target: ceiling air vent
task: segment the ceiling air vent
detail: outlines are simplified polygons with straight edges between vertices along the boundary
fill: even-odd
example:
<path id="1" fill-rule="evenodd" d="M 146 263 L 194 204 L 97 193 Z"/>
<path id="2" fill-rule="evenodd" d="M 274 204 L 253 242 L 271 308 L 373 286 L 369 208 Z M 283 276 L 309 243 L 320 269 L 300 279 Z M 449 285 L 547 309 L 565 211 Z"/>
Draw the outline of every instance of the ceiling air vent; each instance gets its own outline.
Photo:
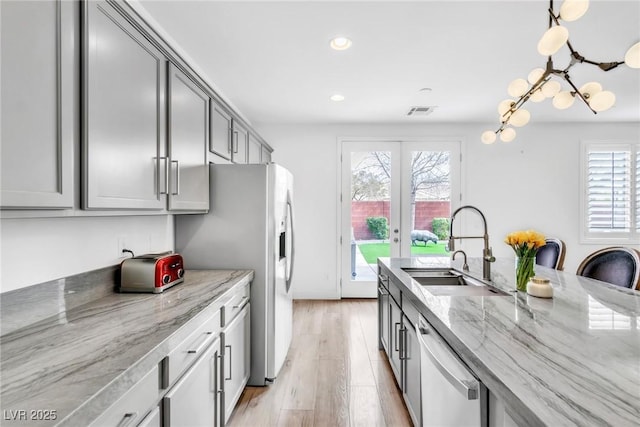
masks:
<path id="1" fill-rule="evenodd" d="M 428 115 L 431 114 L 436 107 L 434 106 L 415 106 L 410 108 L 409 113 L 408 111 L 407 116 L 419 116 L 423 117 Z"/>

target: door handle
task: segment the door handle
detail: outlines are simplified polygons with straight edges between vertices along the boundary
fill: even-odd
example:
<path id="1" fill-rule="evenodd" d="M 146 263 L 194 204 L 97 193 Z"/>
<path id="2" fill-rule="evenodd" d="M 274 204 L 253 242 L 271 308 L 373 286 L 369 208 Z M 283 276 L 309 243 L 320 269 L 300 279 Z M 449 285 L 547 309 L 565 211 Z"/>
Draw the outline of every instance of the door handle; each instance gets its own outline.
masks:
<path id="1" fill-rule="evenodd" d="M 176 191 L 171 193 L 173 195 L 179 195 L 180 191 L 180 174 L 179 161 L 177 160 L 171 160 L 171 164 L 175 163 L 176 167 L 176 176 L 175 185 Z"/>
<path id="2" fill-rule="evenodd" d="M 229 364 L 229 376 L 228 378 L 224 377 L 225 381 L 233 379 L 232 378 L 232 346 L 230 345 L 224 345 L 226 346 L 224 347 L 229 349 L 229 358 L 228 356 Z"/>

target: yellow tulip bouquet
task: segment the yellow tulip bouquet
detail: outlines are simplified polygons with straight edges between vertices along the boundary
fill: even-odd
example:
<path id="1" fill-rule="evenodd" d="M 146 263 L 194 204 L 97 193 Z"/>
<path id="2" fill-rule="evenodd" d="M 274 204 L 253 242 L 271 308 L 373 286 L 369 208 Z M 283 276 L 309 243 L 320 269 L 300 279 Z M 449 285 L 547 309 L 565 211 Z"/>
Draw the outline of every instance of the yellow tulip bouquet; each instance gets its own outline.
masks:
<path id="1" fill-rule="evenodd" d="M 533 230 L 528 230 L 524 231 L 516 231 L 507 235 L 505 239 L 505 243 L 512 247 L 516 254 L 516 287 L 518 291 L 526 291 L 526 287 L 530 277 L 534 276 L 534 271 L 535 257 L 538 249 L 546 244 L 545 237 L 540 233 Z"/>

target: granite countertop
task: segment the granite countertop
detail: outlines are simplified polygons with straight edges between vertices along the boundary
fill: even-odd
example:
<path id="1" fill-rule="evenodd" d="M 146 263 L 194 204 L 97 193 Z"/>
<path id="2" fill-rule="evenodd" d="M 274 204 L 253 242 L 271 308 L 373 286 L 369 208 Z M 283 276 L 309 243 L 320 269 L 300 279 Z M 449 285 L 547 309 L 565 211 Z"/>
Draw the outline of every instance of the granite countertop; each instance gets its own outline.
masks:
<path id="1" fill-rule="evenodd" d="M 404 292 L 433 326 L 493 393 L 504 401 L 515 421 L 522 425 L 575 426 L 638 426 L 640 418 L 640 293 L 571 274 L 536 265 L 536 275 L 549 278 L 554 291 L 554 299 L 542 299 L 515 292 L 514 259 L 498 259 L 492 266 L 492 285 L 509 293 L 505 296 L 437 296 L 410 278 L 402 267 L 453 267 L 460 270 L 461 263 L 444 258 L 423 258 L 408 259 L 381 259 L 380 263 L 398 279 Z M 469 258 L 470 276 L 482 278 L 482 260 Z"/>
<path id="2" fill-rule="evenodd" d="M 87 425 L 119 398 L 128 389 L 161 361 L 171 348 L 186 338 L 193 329 L 189 321 L 205 314 L 203 310 L 220 299 L 233 287 L 251 282 L 253 275 L 252 271 L 216 270 L 188 270 L 185 274 L 185 282 L 171 288 L 160 294 L 127 294 L 111 293 L 94 300 L 33 323 L 25 322 L 33 312 L 3 309 L 1 321 L 12 325 L 19 324 L 21 328 L 5 330 L 0 338 L 0 394 L 3 426 L 20 411 L 26 411 L 26 420 L 10 425 L 51 425 L 70 426 Z M 55 411 L 55 420 L 29 420 L 31 410 Z"/>

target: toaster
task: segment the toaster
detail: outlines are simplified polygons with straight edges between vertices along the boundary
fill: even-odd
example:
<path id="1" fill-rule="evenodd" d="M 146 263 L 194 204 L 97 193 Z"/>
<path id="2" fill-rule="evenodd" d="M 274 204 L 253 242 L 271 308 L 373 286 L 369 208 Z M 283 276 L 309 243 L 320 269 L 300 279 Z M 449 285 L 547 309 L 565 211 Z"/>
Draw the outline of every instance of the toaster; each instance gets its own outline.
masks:
<path id="1" fill-rule="evenodd" d="M 147 254 L 133 257 L 125 260 L 121 263 L 120 292 L 139 292 L 160 293 L 168 288 L 184 281 L 184 267 L 182 255 L 177 254 L 163 253 L 161 254 Z"/>

